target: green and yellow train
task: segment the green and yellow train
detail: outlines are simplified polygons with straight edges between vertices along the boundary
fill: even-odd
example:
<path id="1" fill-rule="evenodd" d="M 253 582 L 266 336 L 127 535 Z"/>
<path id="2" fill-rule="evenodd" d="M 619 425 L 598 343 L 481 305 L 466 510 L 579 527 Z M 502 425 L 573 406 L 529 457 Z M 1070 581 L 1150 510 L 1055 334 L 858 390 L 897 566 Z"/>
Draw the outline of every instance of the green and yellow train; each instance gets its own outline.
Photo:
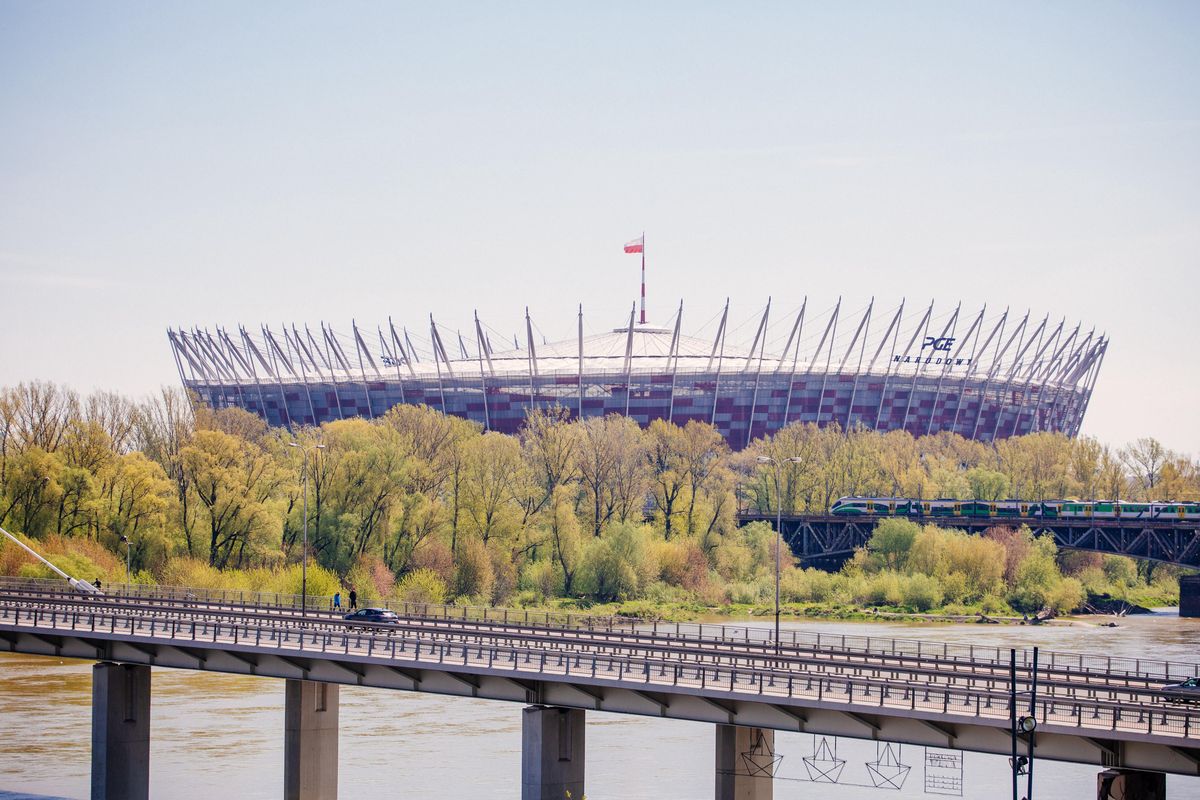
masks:
<path id="1" fill-rule="evenodd" d="M 1045 501 L 1031 501 L 1012 499 L 996 501 L 953 499 L 922 499 L 891 497 L 841 497 L 831 506 L 831 514 L 846 516 L 880 516 L 914 518 L 935 517 L 1078 519 L 1082 518 L 1167 520 L 1171 519 L 1200 521 L 1200 502 L 1157 502 L 1055 500 Z"/>

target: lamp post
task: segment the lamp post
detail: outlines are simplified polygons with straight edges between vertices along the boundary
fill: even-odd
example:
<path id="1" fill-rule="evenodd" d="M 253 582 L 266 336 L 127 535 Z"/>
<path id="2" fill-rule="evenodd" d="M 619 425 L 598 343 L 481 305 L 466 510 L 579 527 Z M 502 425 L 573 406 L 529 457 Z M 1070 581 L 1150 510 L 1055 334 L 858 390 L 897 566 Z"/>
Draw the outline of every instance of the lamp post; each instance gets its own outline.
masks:
<path id="1" fill-rule="evenodd" d="M 125 544 L 127 552 L 126 565 L 126 584 L 127 592 L 129 586 L 131 583 L 131 543 L 128 537 L 124 535 L 120 535 L 120 542 Z"/>
<path id="2" fill-rule="evenodd" d="M 296 442 L 288 442 L 289 446 L 301 449 L 303 456 L 303 537 L 302 562 L 302 616 L 306 616 L 307 610 L 307 563 L 308 541 L 308 509 L 307 502 L 308 474 L 307 457 L 309 449 L 316 450 L 325 448 L 323 444 L 315 444 L 307 448 Z"/>
<path id="3" fill-rule="evenodd" d="M 779 470 L 781 464 L 773 458 L 768 456 L 758 456 L 756 460 L 761 464 L 772 464 L 776 491 L 776 504 L 777 508 L 775 552 L 775 608 L 774 612 L 775 620 L 775 647 L 777 654 L 780 648 L 780 595 L 782 531 L 781 527 L 782 499 Z M 802 459 L 798 457 L 783 458 L 783 463 L 800 463 Z"/>

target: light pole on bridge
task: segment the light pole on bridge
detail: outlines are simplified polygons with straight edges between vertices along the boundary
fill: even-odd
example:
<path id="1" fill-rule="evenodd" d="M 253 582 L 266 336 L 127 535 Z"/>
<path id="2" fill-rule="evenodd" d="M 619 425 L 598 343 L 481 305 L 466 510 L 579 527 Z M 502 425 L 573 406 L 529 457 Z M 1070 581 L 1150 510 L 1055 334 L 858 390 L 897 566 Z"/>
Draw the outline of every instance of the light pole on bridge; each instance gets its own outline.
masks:
<path id="1" fill-rule="evenodd" d="M 761 464 L 770 464 L 774 467 L 773 471 L 776 494 L 777 517 L 775 531 L 776 535 L 775 540 L 774 613 L 775 622 L 774 631 L 775 648 L 778 653 L 780 646 L 780 613 L 781 548 L 782 538 L 781 518 L 782 512 L 782 499 L 780 479 L 780 462 L 769 456 L 758 456 L 756 460 Z M 788 457 L 781 460 L 785 463 L 799 463 L 803 460 L 798 457 Z"/>
<path id="2" fill-rule="evenodd" d="M 307 614 L 307 566 L 308 544 L 308 506 L 307 501 L 308 491 L 308 451 L 324 449 L 326 445 L 320 444 L 315 444 L 310 447 L 305 447 L 296 442 L 288 442 L 289 446 L 301 449 L 303 456 L 303 537 L 302 562 L 302 617 Z"/>
<path id="3" fill-rule="evenodd" d="M 125 544 L 127 552 L 126 563 L 126 591 L 131 583 L 131 543 L 129 538 L 125 535 L 121 535 L 119 541 Z"/>

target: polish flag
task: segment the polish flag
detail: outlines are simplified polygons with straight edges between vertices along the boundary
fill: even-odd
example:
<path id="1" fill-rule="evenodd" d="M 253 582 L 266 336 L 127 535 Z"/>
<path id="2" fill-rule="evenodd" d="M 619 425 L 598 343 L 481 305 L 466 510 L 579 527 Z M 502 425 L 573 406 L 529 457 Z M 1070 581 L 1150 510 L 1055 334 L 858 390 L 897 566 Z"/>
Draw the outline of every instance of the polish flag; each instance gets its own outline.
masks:
<path id="1" fill-rule="evenodd" d="M 624 246 L 624 253 L 644 253 L 644 235 L 634 240 L 627 242 Z"/>

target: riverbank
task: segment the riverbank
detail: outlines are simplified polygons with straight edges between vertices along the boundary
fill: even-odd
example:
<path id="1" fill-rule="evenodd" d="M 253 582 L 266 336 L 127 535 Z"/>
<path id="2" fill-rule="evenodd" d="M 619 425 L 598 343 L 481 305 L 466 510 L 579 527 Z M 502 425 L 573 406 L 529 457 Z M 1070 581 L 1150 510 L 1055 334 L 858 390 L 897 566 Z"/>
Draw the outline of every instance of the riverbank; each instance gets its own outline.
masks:
<path id="1" fill-rule="evenodd" d="M 1054 626 L 1085 625 L 1100 627 L 1117 627 L 1125 617 L 1120 615 L 1080 613 L 1042 619 L 1014 613 L 986 613 L 981 611 L 912 612 L 898 609 L 823 605 L 798 606 L 785 604 L 781 609 L 781 619 L 793 623 L 809 620 L 845 622 L 893 622 L 930 625 L 969 624 L 1021 626 L 1025 625 Z M 539 610 L 579 612 L 601 616 L 621 616 L 647 621 L 686 622 L 712 622 L 758 620 L 773 620 L 775 607 L 744 604 L 709 606 L 698 604 L 626 602 L 620 603 L 597 604 L 582 608 L 575 604 L 554 604 L 540 607 Z M 1161 609 L 1150 609 L 1154 614 Z"/>

